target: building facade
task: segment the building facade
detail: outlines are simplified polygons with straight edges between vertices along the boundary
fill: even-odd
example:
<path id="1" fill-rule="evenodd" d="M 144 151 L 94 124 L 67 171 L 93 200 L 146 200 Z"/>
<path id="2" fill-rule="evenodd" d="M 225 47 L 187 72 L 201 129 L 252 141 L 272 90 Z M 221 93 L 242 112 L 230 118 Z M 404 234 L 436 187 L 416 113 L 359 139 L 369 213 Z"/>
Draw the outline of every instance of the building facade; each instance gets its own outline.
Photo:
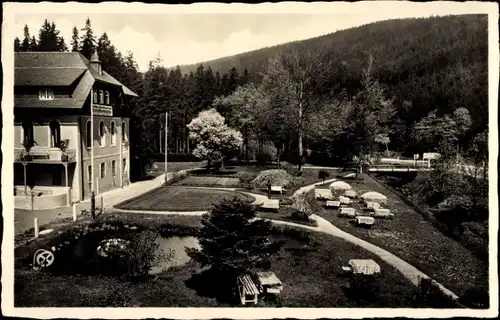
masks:
<path id="1" fill-rule="evenodd" d="M 129 123 L 129 119 L 125 111 L 130 98 L 138 96 L 103 70 L 96 53 L 90 61 L 78 52 L 20 52 L 15 54 L 14 125 L 14 188 L 16 207 L 28 209 L 43 209 L 57 207 L 80 201 L 90 197 L 92 190 L 97 195 L 104 192 L 130 184 Z"/>

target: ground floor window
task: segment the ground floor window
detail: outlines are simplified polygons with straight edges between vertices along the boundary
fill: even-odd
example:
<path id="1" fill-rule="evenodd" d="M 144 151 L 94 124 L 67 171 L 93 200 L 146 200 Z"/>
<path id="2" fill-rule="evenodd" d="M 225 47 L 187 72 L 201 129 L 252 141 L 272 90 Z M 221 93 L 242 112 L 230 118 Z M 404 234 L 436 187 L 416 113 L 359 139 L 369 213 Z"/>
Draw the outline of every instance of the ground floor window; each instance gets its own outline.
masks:
<path id="1" fill-rule="evenodd" d="M 106 168 L 105 163 L 103 162 L 101 163 L 100 164 L 100 178 L 103 179 L 105 178 L 106 174 L 105 170 Z"/>
<path id="2" fill-rule="evenodd" d="M 52 168 L 51 172 L 52 174 L 52 185 L 57 186 L 63 185 L 62 184 L 62 170 L 61 166 L 57 165 L 53 165 Z"/>
<path id="3" fill-rule="evenodd" d="M 88 176 L 89 186 L 91 190 L 92 188 L 92 184 L 93 180 L 92 175 L 92 166 L 90 165 L 89 164 L 87 172 Z"/>
<path id="4" fill-rule="evenodd" d="M 125 157 L 123 160 L 123 173 L 126 173 L 127 171 L 127 162 Z"/>
<path id="5" fill-rule="evenodd" d="M 112 160 L 112 177 L 115 177 L 116 175 L 116 160 Z"/>

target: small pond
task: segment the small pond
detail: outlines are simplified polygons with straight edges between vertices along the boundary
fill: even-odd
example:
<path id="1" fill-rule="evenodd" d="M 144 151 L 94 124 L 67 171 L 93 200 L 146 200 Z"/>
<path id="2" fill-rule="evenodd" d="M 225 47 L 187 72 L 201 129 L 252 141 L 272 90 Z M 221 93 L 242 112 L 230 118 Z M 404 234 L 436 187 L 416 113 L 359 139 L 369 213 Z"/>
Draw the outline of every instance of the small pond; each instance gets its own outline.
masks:
<path id="1" fill-rule="evenodd" d="M 158 255 L 159 259 L 158 264 L 151 269 L 150 274 L 157 274 L 162 272 L 170 268 L 183 265 L 190 261 L 191 258 L 186 254 L 186 248 L 195 248 L 199 250 L 200 246 L 196 237 L 189 236 L 183 237 L 174 236 L 167 238 L 158 238 L 155 242 L 159 245 L 158 250 Z"/>
<path id="2" fill-rule="evenodd" d="M 146 266 L 152 262 L 149 273 L 154 275 L 174 267 L 182 266 L 191 260 L 185 248 L 200 249 L 198 239 L 193 236 L 187 236 L 160 234 L 156 231 L 148 230 L 141 230 L 137 228 L 111 228 L 107 227 L 93 231 L 81 232 L 73 235 L 68 233 L 57 240 L 45 244 L 41 249 L 53 252 L 54 259 L 52 264 L 42 269 L 53 274 L 90 275 L 122 276 L 129 273 L 138 266 Z M 34 258 L 35 251 L 40 248 L 27 250 L 24 260 L 25 265 L 31 265 L 35 263 Z M 130 253 L 135 258 L 129 261 Z"/>

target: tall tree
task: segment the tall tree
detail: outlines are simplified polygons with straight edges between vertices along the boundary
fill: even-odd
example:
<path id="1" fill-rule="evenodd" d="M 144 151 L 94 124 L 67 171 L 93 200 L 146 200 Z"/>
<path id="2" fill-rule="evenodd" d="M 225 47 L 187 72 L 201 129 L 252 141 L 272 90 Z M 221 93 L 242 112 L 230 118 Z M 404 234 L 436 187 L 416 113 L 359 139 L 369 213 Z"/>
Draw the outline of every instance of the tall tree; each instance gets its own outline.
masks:
<path id="1" fill-rule="evenodd" d="M 231 200 L 227 199 L 215 204 L 212 210 L 202 218 L 202 228 L 199 235 L 201 249 L 189 249 L 188 254 L 203 266 L 208 266 L 219 275 L 223 277 L 230 277 L 232 283 L 240 275 L 255 268 L 261 268 L 269 264 L 271 256 L 279 251 L 282 243 L 271 241 L 271 225 L 269 221 L 256 218 L 256 208 L 249 202 L 235 198 Z"/>
<path id="2" fill-rule="evenodd" d="M 121 58 L 114 46 L 111 43 L 106 33 L 103 33 L 97 42 L 97 47 L 96 49 L 104 70 L 113 76 L 120 80 L 122 76 L 125 72 L 124 67 L 124 63 Z"/>
<path id="3" fill-rule="evenodd" d="M 59 35 L 60 31 L 56 29 L 55 22 L 50 23 L 46 18 L 39 32 L 38 40 L 38 44 L 37 51 L 43 51 L 47 52 L 54 51 L 66 51 L 67 49 L 64 38 Z"/>
<path id="4" fill-rule="evenodd" d="M 387 98 L 384 88 L 381 85 L 372 75 L 373 56 L 369 55 L 368 67 L 364 69 L 361 83 L 363 87 L 355 97 L 353 101 L 353 107 L 350 112 L 346 126 L 347 141 L 351 141 L 351 145 L 347 146 L 350 155 L 354 156 L 358 165 L 359 173 L 362 173 L 362 167 L 365 161 L 374 150 L 376 141 L 375 138 L 378 134 L 387 134 L 390 130 L 390 124 L 395 112 L 392 99 Z"/>
<path id="5" fill-rule="evenodd" d="M 38 51 L 38 44 L 36 39 L 35 36 L 32 36 L 29 46 L 29 50 L 27 51 Z"/>
<path id="6" fill-rule="evenodd" d="M 89 18 L 87 18 L 85 23 L 85 27 L 80 30 L 84 33 L 81 36 L 81 47 L 80 51 L 86 58 L 90 59 L 94 51 L 96 46 L 96 42 L 91 25 L 91 22 Z"/>
<path id="7" fill-rule="evenodd" d="M 21 51 L 21 42 L 19 38 L 17 36 L 14 40 L 14 51 L 17 52 Z"/>
<path id="8" fill-rule="evenodd" d="M 23 40 L 21 44 L 20 51 L 31 51 L 31 38 L 28 26 L 26 24 L 24 27 L 24 36 Z"/>
<path id="9" fill-rule="evenodd" d="M 293 51 L 288 54 L 281 54 L 269 60 L 268 68 L 263 80 L 264 86 L 277 104 L 288 115 L 295 126 L 298 137 L 298 170 L 301 171 L 304 153 L 303 140 L 308 121 L 310 117 L 314 112 L 317 105 L 317 97 L 314 96 L 313 92 L 323 73 L 321 69 L 325 66 L 326 62 L 322 53 L 315 51 Z"/>
<path id="10" fill-rule="evenodd" d="M 78 30 L 76 26 L 74 26 L 72 30 L 71 50 L 73 52 L 78 52 L 80 49 L 80 40 Z"/>
<path id="11" fill-rule="evenodd" d="M 238 86 L 240 82 L 238 70 L 233 66 L 229 71 L 227 87 L 228 93 L 229 94 L 235 91 Z"/>
<path id="12" fill-rule="evenodd" d="M 225 118 L 229 126 L 236 128 L 240 128 L 243 138 L 243 145 L 245 153 L 245 160 L 249 160 L 248 155 L 249 143 L 250 137 L 255 137 L 258 142 L 259 155 L 262 155 L 264 141 L 266 137 L 267 130 L 270 118 L 272 117 L 269 111 L 269 103 L 268 98 L 260 87 L 253 84 L 249 84 L 237 88 L 233 93 L 226 97 L 220 97 L 215 99 L 213 105 Z"/>

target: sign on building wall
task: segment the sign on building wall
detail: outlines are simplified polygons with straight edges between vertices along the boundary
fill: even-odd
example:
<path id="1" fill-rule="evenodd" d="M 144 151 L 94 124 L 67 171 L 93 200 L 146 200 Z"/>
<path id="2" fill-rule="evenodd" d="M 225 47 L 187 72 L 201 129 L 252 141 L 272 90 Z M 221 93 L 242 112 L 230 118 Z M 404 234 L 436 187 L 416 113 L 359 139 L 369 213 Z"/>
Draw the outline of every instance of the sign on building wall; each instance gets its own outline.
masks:
<path id="1" fill-rule="evenodd" d="M 94 115 L 99 116 L 107 116 L 112 117 L 113 115 L 113 110 L 112 106 L 100 105 L 95 105 L 94 103 L 93 107 L 93 111 Z"/>

